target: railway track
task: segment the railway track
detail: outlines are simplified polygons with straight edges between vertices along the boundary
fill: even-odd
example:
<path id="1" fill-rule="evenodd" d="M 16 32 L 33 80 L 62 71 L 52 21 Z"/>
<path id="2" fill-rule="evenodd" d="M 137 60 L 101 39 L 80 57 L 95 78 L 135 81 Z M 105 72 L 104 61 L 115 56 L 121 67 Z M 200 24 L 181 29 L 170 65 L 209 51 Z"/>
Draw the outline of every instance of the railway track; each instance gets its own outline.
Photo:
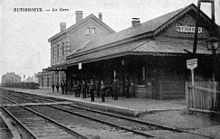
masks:
<path id="1" fill-rule="evenodd" d="M 128 132 L 132 132 L 139 135 L 147 137 L 154 137 L 159 135 L 160 134 L 167 134 L 180 133 L 187 132 L 173 128 L 167 127 L 148 122 L 141 121 L 136 119 L 111 113 L 99 111 L 71 104 L 62 104 L 60 105 L 40 106 L 27 106 L 32 110 L 37 111 L 41 113 L 46 110 L 47 111 L 54 111 L 51 113 L 55 113 L 56 111 L 60 111 L 73 115 L 94 121 L 107 125 L 112 126 L 119 129 L 124 130 Z M 45 98 L 38 96 L 23 94 L 16 95 L 14 94 L 10 94 L 11 96 L 23 99 L 23 101 L 26 100 L 26 104 L 28 100 L 28 102 L 41 103 L 56 102 L 56 100 L 47 98 Z M 60 121 L 63 122 L 61 119 L 56 119 L 56 121 Z M 205 135 L 200 135 L 203 136 Z"/>
<path id="2" fill-rule="evenodd" d="M 18 124 L 28 133 L 30 138 L 38 139 L 39 138 L 49 138 L 58 139 L 62 138 L 69 139 L 75 138 L 73 139 L 87 139 L 87 137 L 78 133 L 66 126 L 48 117 L 29 108 L 23 106 L 15 107 L 6 107 L 2 105 L 1 106 L 1 107 L 7 114 L 11 116 L 13 120 L 15 120 L 17 124 Z M 5 97 L 2 98 L 4 98 L 16 104 L 16 102 Z"/>

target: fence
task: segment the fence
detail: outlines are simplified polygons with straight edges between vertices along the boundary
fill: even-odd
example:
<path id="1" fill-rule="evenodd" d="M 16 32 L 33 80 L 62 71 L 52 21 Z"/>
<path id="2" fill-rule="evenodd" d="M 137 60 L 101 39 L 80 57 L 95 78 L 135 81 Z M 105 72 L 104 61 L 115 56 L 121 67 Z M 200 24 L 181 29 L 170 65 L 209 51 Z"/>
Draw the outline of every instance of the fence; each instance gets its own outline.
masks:
<path id="1" fill-rule="evenodd" d="M 152 86 L 150 83 L 149 85 L 145 86 L 147 85 L 136 85 L 136 90 L 135 88 L 136 92 L 136 96 L 139 98 L 151 98 L 152 96 Z"/>
<path id="2" fill-rule="evenodd" d="M 186 93 L 186 99 L 187 107 L 188 111 L 192 111 L 207 112 L 212 112 L 217 113 L 215 112 L 219 111 L 219 104 L 220 92 L 218 91 L 217 90 L 217 85 L 218 85 L 215 81 L 214 83 L 208 82 L 197 82 L 193 87 L 189 81 L 186 85 L 185 91 Z"/>
<path id="3" fill-rule="evenodd" d="M 185 81 L 178 81 L 172 80 L 174 81 L 168 80 L 159 80 L 161 81 L 156 81 L 152 82 L 153 87 L 152 98 L 159 99 L 184 99 L 185 97 Z"/>
<path id="4" fill-rule="evenodd" d="M 159 81 L 159 86 L 160 98 L 163 99 L 184 99 L 185 95 L 184 90 L 185 92 L 185 82 L 183 81 Z"/>

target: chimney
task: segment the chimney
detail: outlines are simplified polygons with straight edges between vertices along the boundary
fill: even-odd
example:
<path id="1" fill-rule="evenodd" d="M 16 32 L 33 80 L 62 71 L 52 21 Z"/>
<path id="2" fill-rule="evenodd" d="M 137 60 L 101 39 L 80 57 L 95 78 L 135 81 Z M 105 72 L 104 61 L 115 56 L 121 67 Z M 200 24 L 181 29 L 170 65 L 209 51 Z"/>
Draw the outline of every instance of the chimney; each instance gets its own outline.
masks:
<path id="1" fill-rule="evenodd" d="M 102 21 L 102 14 L 103 13 L 99 12 L 98 16 L 101 21 Z"/>
<path id="2" fill-rule="evenodd" d="M 76 23 L 82 19 L 83 17 L 83 11 L 77 11 L 75 12 L 76 18 Z"/>
<path id="3" fill-rule="evenodd" d="M 132 27 L 136 27 L 136 26 L 140 25 L 140 18 L 132 18 Z"/>
<path id="4" fill-rule="evenodd" d="M 60 32 L 66 30 L 66 23 L 64 22 L 60 22 Z"/>

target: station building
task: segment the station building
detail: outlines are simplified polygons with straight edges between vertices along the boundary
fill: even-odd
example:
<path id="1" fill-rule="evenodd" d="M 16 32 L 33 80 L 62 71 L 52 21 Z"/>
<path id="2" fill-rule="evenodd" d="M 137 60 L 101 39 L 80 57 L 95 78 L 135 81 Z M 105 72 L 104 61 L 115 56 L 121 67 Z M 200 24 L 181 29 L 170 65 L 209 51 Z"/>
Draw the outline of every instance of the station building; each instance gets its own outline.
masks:
<path id="1" fill-rule="evenodd" d="M 92 42 L 90 41 L 94 39 L 98 39 L 116 32 L 112 29 L 102 21 L 102 13 L 98 13 L 98 19 L 95 15 L 91 14 L 83 19 L 83 12 L 81 11 L 76 11 L 75 14 L 76 18 L 75 19 L 76 23 L 68 28 L 66 28 L 66 23 L 62 22 L 60 24 L 60 32 L 56 34 L 47 40 L 51 43 L 51 67 L 55 67 L 66 62 L 66 56 L 70 55 L 74 53 L 88 44 Z M 41 88 L 47 88 L 51 87 L 52 84 L 56 85 L 62 83 L 60 82 L 66 79 L 65 69 L 61 68 L 57 68 L 59 69 L 51 70 L 42 70 L 44 71 L 38 73 L 39 84 Z M 64 68 L 67 69 L 67 67 Z"/>
<path id="2" fill-rule="evenodd" d="M 51 67 L 44 69 L 47 72 L 63 73 L 66 76 L 63 76 L 68 83 L 75 79 L 84 80 L 88 80 L 92 78 L 112 83 L 114 78 L 118 77 L 121 83 L 120 96 L 132 96 L 142 98 L 167 99 L 178 98 L 184 98 L 185 82 L 190 81 L 190 71 L 186 67 L 186 60 L 192 58 L 193 45 L 194 41 L 195 23 L 197 7 L 193 4 L 169 13 L 145 22 L 141 23 L 139 18 L 133 18 L 131 22 L 131 27 L 116 33 L 107 27 L 102 35 L 93 39 L 89 39 L 83 43 L 76 43 L 81 41 L 77 34 L 73 36 L 67 34 L 75 25 L 62 33 L 62 31 L 48 40 L 51 42 L 51 51 L 52 55 L 51 60 Z M 199 18 L 198 41 L 196 55 L 194 55 L 198 60 L 198 66 L 195 70 L 195 81 L 206 81 L 212 79 L 214 68 L 211 54 L 213 53 L 206 48 L 206 40 L 211 37 L 218 37 L 218 27 L 206 14 L 200 11 Z M 53 54 L 63 56 L 63 54 L 53 50 L 60 48 L 61 47 L 66 45 L 67 51 L 66 59 L 62 62 L 58 59 L 54 59 Z M 81 20 L 78 25 L 82 26 L 83 31 L 78 31 L 81 33 L 86 35 L 94 31 L 88 31 L 88 27 L 83 25 L 85 25 L 85 21 Z M 132 84 L 136 86 L 135 92 L 126 91 L 126 87 Z M 87 19 L 93 17 L 102 24 L 101 20 L 96 19 L 92 14 Z M 60 74 L 58 75 L 55 80 L 62 80 Z M 70 48 L 70 43 L 78 45 Z M 64 44 L 60 43 L 64 39 Z"/>

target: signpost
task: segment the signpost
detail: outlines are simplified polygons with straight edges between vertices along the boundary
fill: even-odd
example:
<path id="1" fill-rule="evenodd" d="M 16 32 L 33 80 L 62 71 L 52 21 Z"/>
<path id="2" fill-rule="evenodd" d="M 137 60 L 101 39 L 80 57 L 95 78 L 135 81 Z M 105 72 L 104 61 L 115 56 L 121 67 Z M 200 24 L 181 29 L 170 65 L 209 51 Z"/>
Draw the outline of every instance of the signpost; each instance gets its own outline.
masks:
<path id="1" fill-rule="evenodd" d="M 194 92 L 194 70 L 198 65 L 198 59 L 197 58 L 193 58 L 193 59 L 186 60 L 186 62 L 187 68 L 191 70 L 192 85 L 192 91 L 193 99 L 195 99 Z M 190 97 L 189 99 L 190 95 L 188 91 L 188 95 L 187 93 L 186 98 L 187 103 L 186 101 L 187 107 L 187 114 L 189 111 L 189 107 L 190 109 L 189 103 Z"/>
<path id="2" fill-rule="evenodd" d="M 186 61 L 187 67 L 187 68 L 191 70 L 192 84 L 193 87 L 194 85 L 194 70 L 198 65 L 198 59 L 196 58 L 192 59 L 190 59 Z"/>

